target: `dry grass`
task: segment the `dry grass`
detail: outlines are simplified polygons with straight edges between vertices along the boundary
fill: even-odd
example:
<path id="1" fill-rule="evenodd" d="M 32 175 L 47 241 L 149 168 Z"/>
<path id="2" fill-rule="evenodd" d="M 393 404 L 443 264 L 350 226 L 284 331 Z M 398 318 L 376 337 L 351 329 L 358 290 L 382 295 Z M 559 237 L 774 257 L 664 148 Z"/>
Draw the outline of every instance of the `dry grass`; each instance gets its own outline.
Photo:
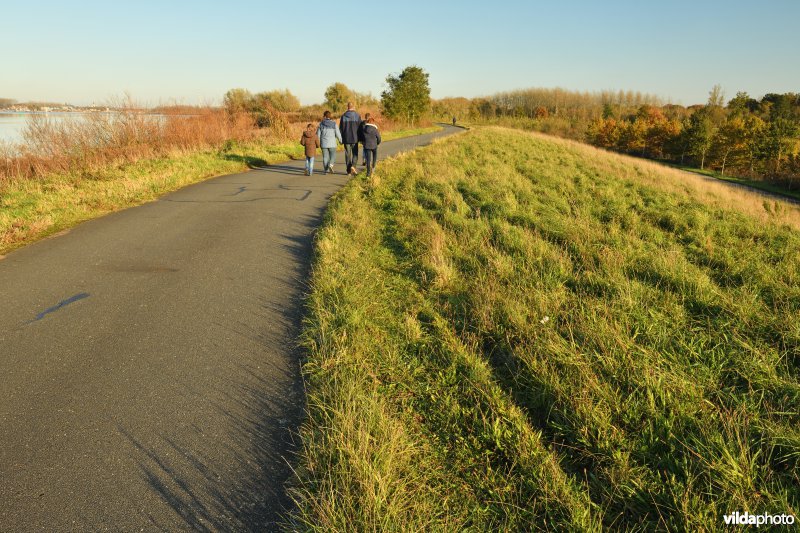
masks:
<path id="1" fill-rule="evenodd" d="M 571 152 L 584 158 L 595 171 L 615 175 L 625 179 L 635 179 L 663 191 L 691 196 L 695 200 L 702 201 L 716 207 L 741 211 L 762 221 L 789 225 L 796 229 L 800 229 L 800 209 L 796 203 L 763 195 L 757 192 L 740 188 L 719 180 L 704 177 L 697 174 L 668 167 L 658 163 L 601 149 L 576 141 L 551 136 L 534 132 L 525 132 L 526 135 L 568 148 Z M 503 132 L 503 128 L 488 128 Z"/>
<path id="2" fill-rule="evenodd" d="M 23 134 L 23 144 L 6 150 L 0 159 L 0 180 L 7 182 L 12 180 L 45 176 L 51 173 L 73 172 L 77 171 L 90 172 L 109 166 L 162 156 L 179 151 L 206 149 L 219 146 L 224 142 L 231 139 L 242 141 L 255 139 L 258 135 L 249 117 L 242 116 L 232 119 L 222 111 L 201 108 L 195 115 L 156 115 L 143 113 L 133 105 L 112 113 L 93 112 L 89 114 L 55 120 L 45 115 L 32 115 Z"/>

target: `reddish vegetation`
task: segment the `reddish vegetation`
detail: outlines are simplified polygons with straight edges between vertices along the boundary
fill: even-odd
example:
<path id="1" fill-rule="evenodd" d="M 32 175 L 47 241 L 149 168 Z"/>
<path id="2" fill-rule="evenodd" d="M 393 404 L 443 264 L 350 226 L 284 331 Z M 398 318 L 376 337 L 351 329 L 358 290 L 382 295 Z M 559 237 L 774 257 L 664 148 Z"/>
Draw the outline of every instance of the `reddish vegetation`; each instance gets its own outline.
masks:
<path id="1" fill-rule="evenodd" d="M 90 170 L 106 164 L 133 161 L 143 158 L 161 156 L 175 150 L 186 150 L 218 146 L 228 139 L 246 140 L 254 137 L 256 132 L 249 117 L 230 117 L 222 111 L 210 109 L 195 110 L 195 115 L 152 115 L 129 108 L 116 113 L 96 113 L 59 121 L 55 121 L 39 115 L 33 116 L 24 134 L 24 142 L 12 151 L 0 155 L 0 178 L 27 178 L 71 170 Z"/>
<path id="2" fill-rule="evenodd" d="M 159 109 L 159 114 L 148 113 L 129 105 L 113 113 L 98 112 L 63 120 L 53 120 L 44 115 L 33 115 L 24 133 L 24 141 L 20 146 L 10 147 L 0 145 L 0 180 L 30 178 L 54 172 L 89 171 L 105 165 L 167 155 L 175 151 L 219 148 L 227 141 L 249 141 L 260 140 L 279 143 L 298 139 L 307 122 L 317 123 L 322 115 L 314 107 L 291 113 L 282 113 L 270 107 L 257 114 L 246 112 L 232 113 L 216 108 L 203 108 Z M 375 109 L 359 109 L 362 115 L 369 111 L 380 128 L 386 131 L 394 129 L 395 125 Z"/>

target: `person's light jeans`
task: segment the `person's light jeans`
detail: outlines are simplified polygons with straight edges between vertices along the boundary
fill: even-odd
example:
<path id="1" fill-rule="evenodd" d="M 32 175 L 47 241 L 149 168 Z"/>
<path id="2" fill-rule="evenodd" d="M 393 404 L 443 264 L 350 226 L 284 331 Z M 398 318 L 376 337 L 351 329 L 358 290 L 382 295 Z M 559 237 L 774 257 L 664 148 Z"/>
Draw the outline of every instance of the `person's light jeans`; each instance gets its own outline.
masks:
<path id="1" fill-rule="evenodd" d="M 335 164 L 336 154 L 336 148 L 335 147 L 331 148 L 322 148 L 323 162 L 323 166 L 326 171 Z"/>
<path id="2" fill-rule="evenodd" d="M 310 175 L 314 174 L 313 173 L 315 157 L 306 157 L 306 172 Z"/>

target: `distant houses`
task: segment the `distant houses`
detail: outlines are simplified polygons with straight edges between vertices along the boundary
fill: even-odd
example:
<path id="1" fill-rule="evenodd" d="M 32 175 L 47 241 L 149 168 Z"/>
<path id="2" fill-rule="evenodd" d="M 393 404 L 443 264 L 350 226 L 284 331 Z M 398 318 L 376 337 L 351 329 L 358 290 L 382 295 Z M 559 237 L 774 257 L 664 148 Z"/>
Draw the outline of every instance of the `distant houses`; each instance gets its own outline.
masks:
<path id="1" fill-rule="evenodd" d="M 52 112 L 56 113 L 71 112 L 90 112 L 94 111 L 101 112 L 110 112 L 111 108 L 104 106 L 102 107 L 98 106 L 80 107 L 67 104 L 59 105 L 15 104 L 4 107 L 0 107 L 0 112 L 23 113 L 47 113 Z"/>

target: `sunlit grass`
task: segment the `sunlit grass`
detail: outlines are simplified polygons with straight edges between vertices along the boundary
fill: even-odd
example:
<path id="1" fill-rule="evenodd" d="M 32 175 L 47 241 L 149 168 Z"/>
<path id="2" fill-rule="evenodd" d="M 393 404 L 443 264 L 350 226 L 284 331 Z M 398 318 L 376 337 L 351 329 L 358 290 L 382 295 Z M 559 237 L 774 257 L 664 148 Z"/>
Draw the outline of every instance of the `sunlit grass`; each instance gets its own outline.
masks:
<path id="1" fill-rule="evenodd" d="M 543 136 L 485 127 L 382 164 L 374 176 L 352 181 L 334 200 L 318 238 L 304 335 L 309 413 L 302 434 L 304 448 L 293 493 L 299 506 L 291 525 L 324 531 L 530 530 L 720 530 L 724 513 L 739 511 L 797 514 L 800 503 L 800 384 L 800 242 L 797 210 L 654 164 Z"/>

